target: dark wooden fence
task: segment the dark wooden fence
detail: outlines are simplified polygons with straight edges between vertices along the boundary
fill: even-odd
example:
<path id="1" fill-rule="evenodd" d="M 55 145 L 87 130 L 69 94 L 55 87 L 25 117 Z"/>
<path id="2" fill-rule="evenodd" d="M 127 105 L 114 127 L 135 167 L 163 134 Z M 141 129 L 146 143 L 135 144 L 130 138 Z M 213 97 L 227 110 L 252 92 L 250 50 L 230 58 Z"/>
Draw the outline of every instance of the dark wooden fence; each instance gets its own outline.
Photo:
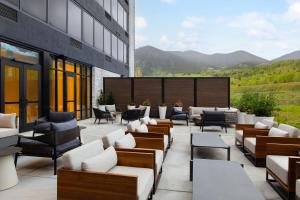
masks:
<path id="1" fill-rule="evenodd" d="M 164 102 L 168 107 L 168 112 L 177 100 L 183 101 L 184 109 L 186 109 L 190 106 L 209 107 L 230 107 L 230 78 L 225 77 L 182 78 L 151 78 L 146 77 L 144 78 L 104 78 L 104 92 L 106 95 L 112 92 L 116 104 L 124 111 L 127 109 L 127 105 L 131 103 L 138 105 L 142 104 L 147 99 L 149 99 L 151 103 L 151 116 L 158 117 L 158 107 L 161 102 Z"/>

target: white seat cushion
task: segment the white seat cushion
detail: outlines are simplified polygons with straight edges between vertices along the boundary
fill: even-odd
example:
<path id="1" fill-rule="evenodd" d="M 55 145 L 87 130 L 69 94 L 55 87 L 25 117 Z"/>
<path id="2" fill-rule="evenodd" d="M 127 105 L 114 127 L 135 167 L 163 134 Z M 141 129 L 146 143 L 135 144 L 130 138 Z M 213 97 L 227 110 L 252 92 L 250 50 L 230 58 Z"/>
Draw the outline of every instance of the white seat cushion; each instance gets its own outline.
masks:
<path id="1" fill-rule="evenodd" d="M 289 158 L 290 157 L 286 156 L 268 155 L 266 160 L 266 164 L 267 168 L 271 170 L 278 178 L 286 184 L 288 183 L 288 172 Z"/>
<path id="2" fill-rule="evenodd" d="M 248 138 L 245 138 L 244 142 L 244 146 L 249 150 L 250 150 L 251 153 L 255 154 L 256 140 L 256 138 L 252 138 L 246 137 Z"/>
<path id="3" fill-rule="evenodd" d="M 128 122 L 127 129 L 128 131 L 135 132 L 137 128 L 141 126 L 141 122 L 138 120 L 134 120 L 136 121 L 133 121 L 129 123 Z"/>
<path id="4" fill-rule="evenodd" d="M 236 130 L 235 134 L 235 138 L 236 137 L 238 141 L 242 142 L 243 138 L 243 130 Z"/>
<path id="5" fill-rule="evenodd" d="M 144 133 L 148 133 L 149 132 L 148 129 L 147 125 L 143 124 L 137 128 L 136 129 L 137 132 Z"/>
<path id="6" fill-rule="evenodd" d="M 268 135 L 268 136 L 273 137 L 288 137 L 289 135 L 290 134 L 286 131 L 282 130 L 281 129 L 272 127 L 269 132 Z"/>
<path id="7" fill-rule="evenodd" d="M 278 125 L 279 124 L 275 121 L 267 119 L 263 119 L 262 122 L 263 124 L 267 125 L 270 130 L 272 127 L 277 127 Z"/>
<path id="8" fill-rule="evenodd" d="M 155 119 L 151 119 L 149 122 L 150 125 L 157 125 L 157 121 Z"/>
<path id="9" fill-rule="evenodd" d="M 292 137 L 299 137 L 299 129 L 298 129 L 295 127 L 285 124 L 280 124 L 278 128 L 278 129 L 288 132 L 289 136 Z"/>
<path id="10" fill-rule="evenodd" d="M 103 173 L 107 172 L 111 169 L 117 165 L 117 154 L 114 148 L 115 147 L 109 147 L 103 152 L 93 157 L 83 161 L 81 166 L 83 171 L 94 172 L 98 172 Z"/>
<path id="11" fill-rule="evenodd" d="M 141 118 L 141 123 L 148 125 L 149 124 L 151 120 L 149 116 L 145 116 L 147 117 Z"/>
<path id="12" fill-rule="evenodd" d="M 19 131 L 17 130 L 19 129 L 13 128 L 0 128 L 0 138 L 8 137 L 10 136 L 17 135 Z"/>
<path id="13" fill-rule="evenodd" d="M 4 114 L 0 113 L 0 128 L 10 128 L 14 129 L 17 128 L 16 125 L 16 113 L 8 114 Z"/>
<path id="14" fill-rule="evenodd" d="M 83 161 L 93 157 L 97 155 L 102 153 L 104 151 L 102 142 L 99 140 L 97 140 L 90 143 L 88 143 L 70 151 L 69 151 L 62 156 L 62 159 L 63 167 L 67 169 L 74 170 L 80 170 L 81 168 L 81 164 Z"/>
<path id="15" fill-rule="evenodd" d="M 105 105 L 106 110 L 110 112 L 116 112 L 116 108 L 115 104 L 113 105 Z"/>
<path id="16" fill-rule="evenodd" d="M 133 105 L 128 105 L 127 108 L 128 110 L 132 110 L 136 109 L 136 106 L 135 105 L 131 106 Z"/>
<path id="17" fill-rule="evenodd" d="M 297 180 L 296 181 L 296 192 L 295 190 L 296 194 L 296 195 L 299 199 L 300 197 L 300 179 L 299 179 Z"/>
<path id="18" fill-rule="evenodd" d="M 138 184 L 137 188 L 138 198 L 140 200 L 147 200 L 148 196 L 150 193 L 152 189 L 154 181 L 154 173 L 152 169 L 146 168 L 127 167 L 125 166 L 116 166 L 110 170 L 109 173 L 121 174 L 126 175 L 137 176 L 138 180 Z"/>
<path id="19" fill-rule="evenodd" d="M 166 150 L 168 146 L 169 140 L 169 139 L 168 135 L 164 135 L 164 150 Z"/>
<path id="20" fill-rule="evenodd" d="M 101 111 L 107 112 L 106 111 L 106 106 L 104 105 L 99 105 L 98 109 Z"/>
<path id="21" fill-rule="evenodd" d="M 267 129 L 268 127 L 268 125 L 266 125 L 260 122 L 256 122 L 254 126 L 254 128 L 259 129 Z"/>
<path id="22" fill-rule="evenodd" d="M 114 146 L 116 141 L 124 136 L 125 136 L 125 131 L 123 129 L 119 129 L 117 130 L 112 132 L 104 136 L 102 139 L 103 144 L 105 148 L 107 148 L 111 146 Z"/>
<path id="23" fill-rule="evenodd" d="M 155 161 L 156 167 L 157 169 L 156 174 L 159 174 L 159 172 L 161 168 L 163 163 L 164 155 L 162 150 L 155 150 Z"/>
<path id="24" fill-rule="evenodd" d="M 136 143 L 134 137 L 133 138 L 132 134 L 128 133 L 130 134 L 128 134 L 117 140 L 116 139 L 115 145 L 116 147 L 121 148 L 129 148 L 131 149 L 136 147 Z"/>

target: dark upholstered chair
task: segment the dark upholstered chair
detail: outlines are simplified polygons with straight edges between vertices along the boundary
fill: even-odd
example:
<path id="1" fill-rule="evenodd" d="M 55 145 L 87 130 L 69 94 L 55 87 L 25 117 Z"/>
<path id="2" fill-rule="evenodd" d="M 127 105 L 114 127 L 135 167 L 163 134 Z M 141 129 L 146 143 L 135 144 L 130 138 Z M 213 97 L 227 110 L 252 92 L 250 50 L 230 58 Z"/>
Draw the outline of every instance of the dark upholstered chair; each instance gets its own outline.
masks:
<path id="1" fill-rule="evenodd" d="M 145 116 L 146 108 L 142 109 L 140 109 L 140 115 L 139 119 L 144 117 Z"/>
<path id="2" fill-rule="evenodd" d="M 94 125 L 98 119 L 99 120 L 98 123 L 99 125 L 101 121 L 101 119 L 106 119 L 107 122 L 109 122 L 110 118 L 112 121 L 113 117 L 112 119 L 112 114 L 108 111 L 103 111 L 97 108 L 93 108 L 94 116 L 95 114 L 95 118 Z"/>
<path id="3" fill-rule="evenodd" d="M 138 109 L 134 109 L 132 110 L 128 110 L 122 114 L 121 124 L 123 119 L 124 120 L 125 120 L 129 122 L 129 121 L 133 121 L 137 120 L 141 118 L 141 111 L 143 110 Z"/>
<path id="4" fill-rule="evenodd" d="M 225 114 L 224 112 L 210 111 L 203 111 L 203 114 L 201 116 L 202 120 L 201 125 L 202 131 L 203 133 L 204 126 L 221 126 L 223 129 L 224 127 L 227 134 L 227 126 L 225 118 Z"/>
<path id="5" fill-rule="evenodd" d="M 57 158 L 61 157 L 64 153 L 70 150 L 81 146 L 80 131 L 79 127 L 75 118 L 70 120 L 66 122 L 57 123 L 55 122 L 50 122 L 50 127 L 48 132 L 42 133 L 37 133 L 31 137 L 19 136 L 17 146 L 21 147 L 23 150 L 15 155 L 15 163 L 17 166 L 17 160 L 19 156 L 25 156 L 42 157 L 51 158 L 54 162 L 54 173 L 56 176 L 57 164 Z M 61 120 L 63 118 L 55 118 Z"/>
<path id="6" fill-rule="evenodd" d="M 171 120 L 182 120 L 186 121 L 187 127 L 188 125 L 189 117 L 188 112 L 184 111 L 177 110 L 179 109 L 175 107 L 173 107 L 171 111 Z"/>

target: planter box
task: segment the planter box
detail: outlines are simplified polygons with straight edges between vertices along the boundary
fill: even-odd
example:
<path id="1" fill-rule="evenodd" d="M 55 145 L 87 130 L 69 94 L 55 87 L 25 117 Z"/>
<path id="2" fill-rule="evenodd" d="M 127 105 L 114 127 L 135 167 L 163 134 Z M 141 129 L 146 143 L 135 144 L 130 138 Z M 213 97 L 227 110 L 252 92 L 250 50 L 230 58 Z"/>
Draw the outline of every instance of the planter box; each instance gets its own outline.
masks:
<path id="1" fill-rule="evenodd" d="M 261 117 L 255 116 L 255 124 L 257 122 L 261 122 L 265 119 L 272 121 L 274 121 L 274 117 Z"/>
<path id="2" fill-rule="evenodd" d="M 167 107 L 165 106 L 159 106 L 159 115 L 160 119 L 166 119 L 166 115 Z"/>

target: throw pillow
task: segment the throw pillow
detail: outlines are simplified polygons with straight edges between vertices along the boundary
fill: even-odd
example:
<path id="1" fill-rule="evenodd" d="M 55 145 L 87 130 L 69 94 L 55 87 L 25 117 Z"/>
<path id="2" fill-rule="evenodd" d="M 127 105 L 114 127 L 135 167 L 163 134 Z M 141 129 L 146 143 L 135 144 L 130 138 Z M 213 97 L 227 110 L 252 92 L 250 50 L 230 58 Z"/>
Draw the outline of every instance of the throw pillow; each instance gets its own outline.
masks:
<path id="1" fill-rule="evenodd" d="M 0 127 L 3 128 L 16 128 L 16 113 L 11 113 L 13 114 L 1 114 L 0 117 Z"/>
<path id="2" fill-rule="evenodd" d="M 83 171 L 96 172 L 104 173 L 109 171 L 111 169 L 117 165 L 117 154 L 114 148 L 112 147 L 110 147 L 103 152 L 97 155 L 82 162 L 81 166 Z"/>
<path id="3" fill-rule="evenodd" d="M 157 125 L 157 121 L 155 119 L 151 119 L 149 122 L 150 125 Z"/>
<path id="4" fill-rule="evenodd" d="M 139 132 L 144 133 L 148 133 L 148 129 L 146 125 L 144 124 L 143 123 L 140 127 L 136 128 L 136 131 Z"/>
<path id="5" fill-rule="evenodd" d="M 134 148 L 136 147 L 136 143 L 134 137 L 133 138 L 132 134 L 128 133 L 130 134 L 128 134 L 124 136 L 120 139 L 115 142 L 115 146 L 119 148 Z"/>
<path id="6" fill-rule="evenodd" d="M 254 126 L 254 128 L 259 129 L 267 129 L 268 127 L 268 126 L 260 122 L 256 122 Z"/>
<path id="7" fill-rule="evenodd" d="M 149 124 L 151 120 L 148 116 L 141 119 L 141 121 L 142 123 L 147 125 L 148 124 Z"/>
<path id="8" fill-rule="evenodd" d="M 105 112 L 106 112 L 106 106 L 104 105 L 99 105 L 99 110 Z"/>
<path id="9" fill-rule="evenodd" d="M 136 106 L 128 105 L 127 108 L 128 110 L 132 110 L 136 109 Z"/>
<path id="10" fill-rule="evenodd" d="M 275 128 L 274 127 L 270 129 L 268 136 L 273 137 L 287 137 L 289 135 L 287 131 L 279 130 L 281 129 Z"/>
<path id="11" fill-rule="evenodd" d="M 116 108 L 115 104 L 111 105 L 107 105 L 105 106 L 107 111 L 112 112 L 116 112 Z"/>

